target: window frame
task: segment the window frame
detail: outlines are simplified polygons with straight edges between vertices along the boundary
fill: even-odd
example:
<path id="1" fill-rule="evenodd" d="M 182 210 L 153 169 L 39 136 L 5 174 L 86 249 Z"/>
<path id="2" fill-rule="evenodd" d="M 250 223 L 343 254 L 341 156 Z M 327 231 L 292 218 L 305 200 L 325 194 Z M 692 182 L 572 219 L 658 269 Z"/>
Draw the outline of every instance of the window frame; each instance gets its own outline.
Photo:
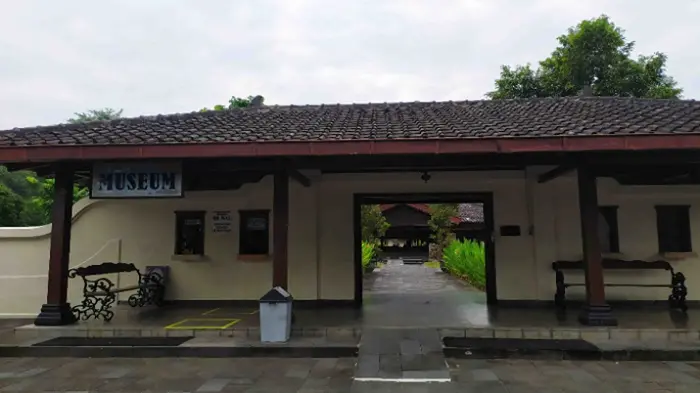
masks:
<path id="1" fill-rule="evenodd" d="M 690 205 L 655 205 L 658 248 L 659 254 L 672 253 L 684 253 L 693 252 L 692 235 L 692 231 L 690 217 Z M 678 230 L 679 239 L 678 242 L 680 246 L 676 250 L 664 235 L 666 226 L 671 224 L 677 226 L 681 226 Z M 676 214 L 681 214 L 681 222 L 670 223 L 666 217 L 672 216 Z M 678 217 L 672 219 L 676 220 Z"/>
<path id="2" fill-rule="evenodd" d="M 270 256 L 270 240 L 271 236 L 270 213 L 270 209 L 254 209 L 252 210 L 239 210 L 239 214 L 238 253 L 239 256 Z M 264 232 L 264 251 L 250 249 L 245 244 L 249 244 L 246 236 L 252 232 Z M 259 218 L 265 220 L 265 230 L 252 230 L 247 228 L 248 220 L 252 218 Z"/>
<path id="3" fill-rule="evenodd" d="M 619 206 L 613 205 L 603 205 L 598 207 L 598 211 L 599 213 L 607 223 L 609 231 L 609 237 L 608 241 L 609 245 L 609 250 L 603 250 L 603 254 L 607 253 L 614 254 L 620 253 L 620 243 L 618 213 Z"/>
<path id="4" fill-rule="evenodd" d="M 180 210 L 175 212 L 175 217 L 174 255 L 181 256 L 187 256 L 191 255 L 196 256 L 205 256 L 206 222 L 206 211 L 200 210 Z M 184 226 L 184 221 L 188 219 L 197 219 L 201 221 L 201 230 L 199 238 L 197 240 L 197 245 L 193 247 L 194 251 L 193 253 L 183 253 L 184 250 L 180 247 L 181 232 Z"/>

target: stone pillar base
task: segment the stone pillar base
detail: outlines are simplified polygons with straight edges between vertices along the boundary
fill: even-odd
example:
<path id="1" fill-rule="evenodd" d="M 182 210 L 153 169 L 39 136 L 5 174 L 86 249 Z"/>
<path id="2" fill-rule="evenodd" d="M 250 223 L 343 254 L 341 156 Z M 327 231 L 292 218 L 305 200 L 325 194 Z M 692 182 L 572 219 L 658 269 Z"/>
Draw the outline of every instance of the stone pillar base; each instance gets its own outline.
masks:
<path id="1" fill-rule="evenodd" d="M 578 319 L 581 324 L 589 326 L 617 326 L 619 321 L 612 315 L 611 306 L 607 305 L 585 305 L 579 315 Z"/>
<path id="2" fill-rule="evenodd" d="M 74 324 L 78 320 L 71 311 L 71 307 L 69 303 L 62 303 L 60 304 L 44 304 L 41 309 L 40 313 L 35 320 L 34 324 L 38 326 L 58 326 Z"/>

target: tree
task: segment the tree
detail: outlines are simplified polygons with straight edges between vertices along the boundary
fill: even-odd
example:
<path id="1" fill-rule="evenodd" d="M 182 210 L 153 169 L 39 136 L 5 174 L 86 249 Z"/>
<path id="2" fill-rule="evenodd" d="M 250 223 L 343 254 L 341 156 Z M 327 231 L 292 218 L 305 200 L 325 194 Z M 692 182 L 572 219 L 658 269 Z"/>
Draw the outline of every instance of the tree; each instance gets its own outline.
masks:
<path id="1" fill-rule="evenodd" d="M 19 226 L 23 225 L 22 218 L 23 205 L 24 205 L 22 198 L 15 193 L 8 187 L 3 184 L 0 184 L 0 226 Z"/>
<path id="2" fill-rule="evenodd" d="M 4 166 L 0 166 L 0 226 L 29 226 L 42 225 L 50 223 L 55 184 L 54 179 L 41 179 L 35 172 L 27 171 L 19 171 L 11 172 Z M 120 117 L 123 111 L 109 108 L 91 110 L 81 113 L 76 113 L 74 118 L 69 119 L 68 122 L 73 124 L 87 122 L 105 120 L 112 120 Z M 75 185 L 73 192 L 73 202 L 88 196 L 88 188 Z"/>
<path id="3" fill-rule="evenodd" d="M 378 205 L 361 205 L 361 218 L 362 242 L 375 243 L 386 233 L 390 226 Z"/>
<path id="4" fill-rule="evenodd" d="M 452 233 L 452 229 L 455 225 L 452 220 L 454 217 L 458 216 L 458 204 L 432 204 L 430 207 L 430 219 L 428 220 L 428 224 L 432 231 L 432 238 L 439 248 L 440 254 L 442 254 L 442 250 L 446 247 L 451 239 Z"/>
<path id="5" fill-rule="evenodd" d="M 666 74 L 666 56 L 662 53 L 658 52 L 648 56 L 639 56 L 636 60 L 631 57 L 635 42 L 626 40 L 623 30 L 615 25 L 605 14 L 595 19 L 585 20 L 568 30 L 567 34 L 558 37 L 558 45 L 549 57 L 539 62 L 539 68 L 533 69 L 530 65 L 502 66 L 500 76 L 495 82 L 495 90 L 486 94 L 491 99 L 502 99 L 577 96 L 584 86 L 590 86 L 594 96 L 604 96 L 660 98 L 680 98 L 682 91 L 674 79 Z"/>
<path id="6" fill-rule="evenodd" d="M 29 205 L 25 209 L 27 216 L 32 217 L 36 220 L 42 223 L 48 223 L 51 221 L 51 217 L 53 202 L 55 187 L 55 179 L 47 179 L 41 180 L 35 177 L 27 177 L 27 182 L 40 185 L 40 192 L 29 200 Z M 81 187 L 78 185 L 74 185 L 73 190 L 73 203 L 88 196 L 89 192 L 87 187 Z"/>
<path id="7" fill-rule="evenodd" d="M 217 111 L 221 111 L 229 109 L 240 108 L 244 108 L 249 106 L 255 97 L 251 95 L 246 98 L 239 97 L 233 96 L 228 100 L 228 105 L 215 105 L 212 109 L 206 108 L 201 109 L 200 112 L 211 111 L 209 110 Z"/>
<path id="8" fill-rule="evenodd" d="M 78 112 L 74 113 L 74 117 L 67 120 L 68 122 L 73 124 L 90 122 L 97 121 L 106 121 L 121 118 L 122 112 L 123 114 L 123 109 L 116 110 L 112 108 L 104 108 L 100 109 L 91 109 L 85 112 Z"/>

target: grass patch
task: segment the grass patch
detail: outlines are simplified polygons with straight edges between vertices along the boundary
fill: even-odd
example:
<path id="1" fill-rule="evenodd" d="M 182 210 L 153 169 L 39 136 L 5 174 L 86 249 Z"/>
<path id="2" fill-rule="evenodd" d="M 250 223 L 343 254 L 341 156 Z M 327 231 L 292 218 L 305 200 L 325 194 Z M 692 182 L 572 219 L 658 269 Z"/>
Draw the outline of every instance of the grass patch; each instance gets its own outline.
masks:
<path id="1" fill-rule="evenodd" d="M 430 268 L 439 269 L 441 268 L 440 263 L 439 261 L 435 261 L 431 260 L 432 261 L 425 262 L 423 265 Z"/>
<path id="2" fill-rule="evenodd" d="M 483 242 L 464 239 L 466 240 L 454 240 L 445 248 L 443 256 L 444 264 L 447 270 L 453 275 L 466 281 L 479 290 L 484 290 L 486 281 L 485 270 L 485 251 Z"/>

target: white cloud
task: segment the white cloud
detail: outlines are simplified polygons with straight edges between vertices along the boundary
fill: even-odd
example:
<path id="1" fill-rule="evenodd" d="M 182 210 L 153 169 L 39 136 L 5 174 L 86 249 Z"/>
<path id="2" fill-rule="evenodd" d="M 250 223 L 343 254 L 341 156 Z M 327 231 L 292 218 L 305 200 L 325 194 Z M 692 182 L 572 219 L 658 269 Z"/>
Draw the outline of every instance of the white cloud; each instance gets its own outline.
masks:
<path id="1" fill-rule="evenodd" d="M 605 13 L 626 30 L 628 38 L 636 41 L 639 53 L 665 52 L 669 57 L 668 70 L 685 89 L 686 98 L 700 98 L 700 77 L 695 69 L 700 62 L 700 0 L 670 0 L 662 4 L 651 0 L 333 0 L 259 0 L 253 1 L 208 0 L 204 3 L 187 0 L 65 0 L 26 0 L 19 2 L 5 2 L 0 18 L 0 129 L 62 122 L 74 112 L 102 106 L 124 108 L 126 115 L 184 112 L 226 102 L 229 95 L 263 94 L 268 104 L 346 103 L 350 102 L 481 99 L 492 87 L 501 64 L 535 63 L 554 49 L 556 37 L 581 20 Z"/>

